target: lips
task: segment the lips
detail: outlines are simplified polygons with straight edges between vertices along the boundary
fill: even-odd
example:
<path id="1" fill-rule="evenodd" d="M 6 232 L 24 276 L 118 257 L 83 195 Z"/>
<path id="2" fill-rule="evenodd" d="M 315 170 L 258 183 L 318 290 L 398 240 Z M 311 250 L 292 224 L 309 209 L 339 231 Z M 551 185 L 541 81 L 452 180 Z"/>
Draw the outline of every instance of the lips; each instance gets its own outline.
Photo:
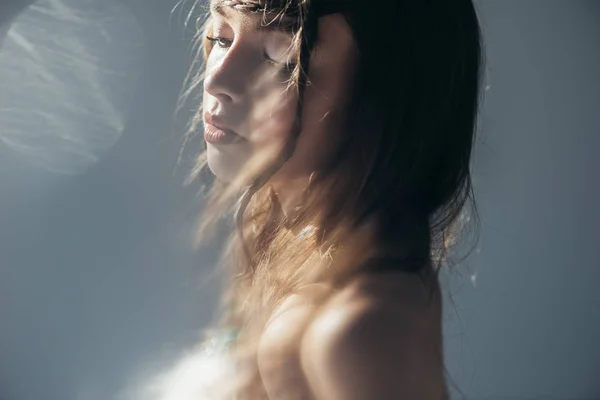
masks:
<path id="1" fill-rule="evenodd" d="M 231 126 L 227 123 L 226 119 L 221 116 L 213 115 L 215 114 L 205 113 L 204 116 L 204 122 L 224 131 L 228 131 L 232 134 L 240 135 L 231 128 Z"/>
<path id="2" fill-rule="evenodd" d="M 204 118 L 205 126 L 204 137 L 207 142 L 213 144 L 223 144 L 236 143 L 242 140 L 242 137 L 230 127 L 222 117 L 216 116 L 209 113 L 205 113 Z"/>

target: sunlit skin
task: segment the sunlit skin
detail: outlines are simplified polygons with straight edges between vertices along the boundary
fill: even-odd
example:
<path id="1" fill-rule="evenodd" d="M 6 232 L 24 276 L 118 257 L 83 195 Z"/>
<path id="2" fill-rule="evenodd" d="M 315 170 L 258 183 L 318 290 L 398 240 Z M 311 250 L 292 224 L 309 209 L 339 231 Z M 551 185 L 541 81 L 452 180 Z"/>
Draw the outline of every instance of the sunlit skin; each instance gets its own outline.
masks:
<path id="1" fill-rule="evenodd" d="M 261 27 L 262 16 L 242 12 L 232 7 L 215 7 L 219 2 L 212 2 L 213 27 L 211 37 L 221 39 L 216 42 L 207 60 L 204 101 L 204 112 L 224 116 L 231 126 L 244 140 L 234 145 L 218 146 L 208 144 L 208 164 L 214 174 L 224 180 L 232 180 L 253 156 L 266 163 L 280 151 L 291 132 L 296 115 L 297 96 L 294 90 L 286 90 L 290 74 L 285 64 L 292 59 L 289 52 L 293 37 L 289 32 L 275 31 Z M 332 15 L 321 19 L 319 40 L 311 60 L 310 84 L 305 93 L 302 123 L 303 129 L 293 155 L 270 181 L 280 195 L 282 203 L 292 202 L 296 189 L 305 185 L 307 177 L 328 159 L 338 140 L 346 106 L 351 88 L 350 84 L 358 53 L 349 28 L 342 15 Z"/>
<path id="2" fill-rule="evenodd" d="M 299 385 L 292 392 L 300 391 L 317 400 L 344 400 L 401 399 L 424 400 L 443 399 L 445 394 L 441 359 L 441 305 L 429 306 L 426 293 L 417 277 L 397 273 L 358 279 L 331 297 L 318 315 L 312 315 L 312 306 L 298 296 L 284 306 L 268 325 L 258 354 L 261 377 L 270 398 L 277 399 L 282 384 Z M 208 164 L 215 176 L 227 181 L 235 179 L 251 159 L 271 160 L 289 136 L 296 116 L 296 93 L 286 89 L 289 72 L 286 66 L 292 58 L 288 50 L 292 42 L 292 33 L 264 29 L 262 16 L 237 9 L 222 1 L 213 0 L 211 4 L 212 28 L 208 38 L 214 42 L 206 64 L 204 111 L 227 120 L 227 126 L 243 138 L 237 143 L 221 145 L 208 144 Z M 319 19 L 319 36 L 312 55 L 309 78 L 311 83 L 306 90 L 302 120 L 303 128 L 293 156 L 270 181 L 284 204 L 292 203 L 311 172 L 317 170 L 329 159 L 339 140 L 354 71 L 359 61 L 358 50 L 347 22 L 341 14 L 333 14 Z"/>

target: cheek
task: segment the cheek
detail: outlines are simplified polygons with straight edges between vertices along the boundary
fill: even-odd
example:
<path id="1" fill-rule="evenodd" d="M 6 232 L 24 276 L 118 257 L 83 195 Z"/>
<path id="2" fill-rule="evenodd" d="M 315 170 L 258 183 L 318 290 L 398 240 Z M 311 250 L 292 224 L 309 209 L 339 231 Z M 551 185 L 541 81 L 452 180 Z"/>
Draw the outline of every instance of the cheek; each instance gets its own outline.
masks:
<path id="1" fill-rule="evenodd" d="M 249 121 L 250 127 L 249 128 L 251 142 L 257 146 L 270 145 L 277 143 L 282 147 L 290 136 L 296 119 L 297 101 L 297 97 L 291 94 L 293 91 L 286 92 L 280 88 L 276 90 L 270 90 L 262 95 L 252 100 L 253 106 L 250 115 Z"/>
<path id="2" fill-rule="evenodd" d="M 307 173 L 321 169 L 330 161 L 340 145 L 344 134 L 343 130 L 348 116 L 348 108 L 351 97 L 354 74 L 352 67 L 353 58 L 345 55 L 337 58 L 322 58 L 316 57 L 311 67 L 311 85 L 307 87 L 304 100 L 304 108 L 302 118 L 303 129 L 290 167 L 296 174 Z M 339 60 L 347 60 L 345 64 L 340 63 Z M 335 63 L 331 63 L 331 59 L 335 60 Z"/>
<path id="3" fill-rule="evenodd" d="M 245 146 L 247 151 L 243 154 L 238 154 L 241 164 L 237 167 L 242 169 L 242 173 L 252 171 L 252 173 L 263 170 L 276 161 L 290 138 L 294 124 L 296 120 L 297 98 L 281 90 L 272 90 L 248 98 L 249 110 L 244 127 L 246 139 Z"/>
<path id="4" fill-rule="evenodd" d="M 342 100 L 334 96 L 330 97 L 312 87 L 308 87 L 306 94 L 302 119 L 303 129 L 296 148 L 292 162 L 295 169 L 299 169 L 298 173 L 307 173 L 321 169 L 332 156 L 339 145 L 342 134 L 342 129 L 346 115 Z"/>

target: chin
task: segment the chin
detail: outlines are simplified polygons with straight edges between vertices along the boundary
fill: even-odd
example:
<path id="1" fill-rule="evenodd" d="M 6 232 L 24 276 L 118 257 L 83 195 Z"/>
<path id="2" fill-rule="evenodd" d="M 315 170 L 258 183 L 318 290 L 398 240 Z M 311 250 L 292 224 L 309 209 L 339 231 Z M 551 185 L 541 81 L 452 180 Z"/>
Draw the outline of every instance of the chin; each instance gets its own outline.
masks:
<path id="1" fill-rule="evenodd" d="M 247 162 L 251 153 L 246 149 L 233 146 L 231 147 L 218 147 L 207 143 L 207 163 L 210 170 L 215 177 L 219 180 L 227 183 L 232 182 L 239 178 L 241 173 L 247 172 Z"/>
<path id="2" fill-rule="evenodd" d="M 223 153 L 223 151 L 208 143 L 207 148 L 207 163 L 209 168 L 212 173 L 218 179 L 225 182 L 230 182 L 234 180 L 241 169 L 235 165 L 235 159 L 232 155 Z"/>

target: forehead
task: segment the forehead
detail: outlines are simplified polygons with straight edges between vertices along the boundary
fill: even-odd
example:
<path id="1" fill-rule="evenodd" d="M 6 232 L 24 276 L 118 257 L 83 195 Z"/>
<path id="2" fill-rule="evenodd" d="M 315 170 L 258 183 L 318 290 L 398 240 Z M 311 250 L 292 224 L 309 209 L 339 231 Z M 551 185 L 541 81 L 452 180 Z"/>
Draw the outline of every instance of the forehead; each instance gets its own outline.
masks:
<path id="1" fill-rule="evenodd" d="M 228 7 L 240 9 L 245 9 L 249 11 L 254 11 L 273 10 L 278 11 L 286 8 L 293 9 L 297 7 L 298 5 L 296 0 L 210 0 L 211 7 Z"/>
<path id="2" fill-rule="evenodd" d="M 289 3 L 293 3 L 284 0 L 274 1 L 268 1 L 238 0 L 211 0 L 210 5 L 210 11 L 212 15 L 218 15 L 225 18 L 234 18 L 249 17 L 255 19 L 261 30 L 282 30 L 288 32 L 292 32 L 296 30 L 298 26 L 298 19 L 292 15 L 289 11 L 294 9 L 294 7 L 285 7 Z"/>

